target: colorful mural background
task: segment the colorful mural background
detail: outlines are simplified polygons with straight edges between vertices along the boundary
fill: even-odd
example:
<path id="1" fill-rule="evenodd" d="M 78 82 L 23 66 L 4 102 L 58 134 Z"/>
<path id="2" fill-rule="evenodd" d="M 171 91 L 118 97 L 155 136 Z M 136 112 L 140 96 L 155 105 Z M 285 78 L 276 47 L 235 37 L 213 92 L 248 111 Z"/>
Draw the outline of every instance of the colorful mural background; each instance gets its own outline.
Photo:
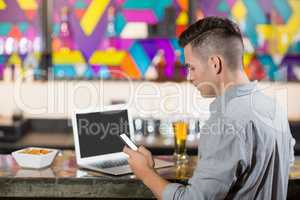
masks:
<path id="1" fill-rule="evenodd" d="M 149 67 L 157 52 L 160 48 L 164 50 L 166 63 L 165 74 L 167 78 L 172 79 L 173 69 L 175 61 L 175 50 L 182 51 L 177 42 L 176 36 L 184 30 L 188 23 L 188 0 L 153 0 L 149 1 L 133 0 L 61 0 L 54 1 L 53 26 L 53 40 L 52 45 L 54 53 L 53 56 L 53 62 L 54 66 L 53 71 L 56 77 L 64 77 L 71 78 L 80 76 L 87 78 L 111 78 L 115 79 L 124 78 L 123 73 L 127 75 L 132 79 L 147 79 L 147 74 Z M 148 36 L 141 38 L 129 38 L 125 36 L 129 29 L 137 31 L 144 27 L 150 28 L 160 24 L 164 30 L 167 25 L 165 21 L 165 9 L 170 8 L 174 10 L 176 22 L 172 22 L 175 24 L 174 33 L 169 37 L 158 35 L 154 37 Z M 71 42 L 67 48 L 64 45 L 67 38 L 61 37 L 61 22 L 63 17 L 61 13 L 62 7 L 68 7 L 68 17 Z M 121 70 L 121 74 L 117 72 Z"/>
<path id="2" fill-rule="evenodd" d="M 187 26 L 189 19 L 189 10 L 193 10 L 197 18 L 214 15 L 228 17 L 236 21 L 240 26 L 243 33 L 246 50 L 244 60 L 246 72 L 251 79 L 265 80 L 300 81 L 300 0 L 194 0 L 197 4 L 196 8 L 189 8 L 189 0 L 66 0 L 53 0 L 52 25 L 52 34 L 53 66 L 51 70 L 56 78 L 69 79 L 81 78 L 86 79 L 98 78 L 111 79 L 123 79 L 125 74 L 133 79 L 143 80 L 148 78 L 152 63 L 159 49 L 163 49 L 165 53 L 166 67 L 164 72 L 167 79 L 171 81 L 174 70 L 175 56 L 175 50 L 181 51 L 176 38 Z M 4 66 L 12 64 L 26 68 L 38 68 L 41 46 L 39 8 L 41 4 L 41 0 L 0 0 L 0 78 L 2 78 Z M 144 30 L 144 35 L 139 38 L 131 38 L 127 36 L 135 30 Z M 170 11 L 171 15 L 166 16 L 165 11 Z M 171 27 L 170 19 L 174 21 Z M 181 63 L 184 57 L 181 55 Z"/>
<path id="3" fill-rule="evenodd" d="M 39 61 L 39 57 L 41 49 L 41 45 L 39 11 L 40 0 L 0 0 L 0 78 L 3 79 L 4 67 L 6 65 L 14 65 L 18 68 L 23 67 L 23 72 L 27 68 L 37 68 Z"/>
<path id="4" fill-rule="evenodd" d="M 279 80 L 300 81 L 300 0 L 202 0 L 198 2 L 196 14 L 198 18 L 215 15 L 220 16 L 229 17 L 236 21 L 240 26 L 245 38 L 246 51 L 244 59 L 245 69 L 250 79 Z"/>

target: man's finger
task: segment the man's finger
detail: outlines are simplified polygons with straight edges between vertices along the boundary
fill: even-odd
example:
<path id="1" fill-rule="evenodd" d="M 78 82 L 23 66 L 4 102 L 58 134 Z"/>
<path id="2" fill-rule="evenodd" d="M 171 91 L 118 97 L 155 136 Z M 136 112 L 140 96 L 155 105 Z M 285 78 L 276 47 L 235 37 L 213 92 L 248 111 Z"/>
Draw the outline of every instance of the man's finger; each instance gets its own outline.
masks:
<path id="1" fill-rule="evenodd" d="M 141 145 L 138 150 L 138 152 L 139 152 L 147 158 L 145 159 L 147 159 L 150 166 L 153 167 L 155 166 L 155 163 L 152 156 L 152 153 L 147 149 L 143 146 Z"/>
<path id="2" fill-rule="evenodd" d="M 145 147 L 141 145 L 138 149 L 138 151 L 144 154 L 148 154 L 151 152 L 149 151 L 145 148 Z"/>
<path id="3" fill-rule="evenodd" d="M 138 150 L 139 152 L 148 157 L 152 156 L 152 154 L 149 150 L 142 146 L 140 146 Z"/>
<path id="4" fill-rule="evenodd" d="M 134 151 L 125 146 L 124 145 L 123 152 L 129 155 L 129 156 L 133 156 L 131 155 L 135 152 Z"/>

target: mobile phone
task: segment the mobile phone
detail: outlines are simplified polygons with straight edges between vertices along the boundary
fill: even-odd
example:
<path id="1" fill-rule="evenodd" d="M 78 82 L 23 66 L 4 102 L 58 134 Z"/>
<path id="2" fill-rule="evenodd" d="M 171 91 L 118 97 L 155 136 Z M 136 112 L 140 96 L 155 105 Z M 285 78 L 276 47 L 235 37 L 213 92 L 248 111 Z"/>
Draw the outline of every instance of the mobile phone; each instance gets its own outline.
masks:
<path id="1" fill-rule="evenodd" d="M 139 150 L 138 149 L 137 145 L 125 134 L 121 134 L 120 137 L 121 139 L 124 143 L 126 145 L 130 148 L 135 151 Z"/>

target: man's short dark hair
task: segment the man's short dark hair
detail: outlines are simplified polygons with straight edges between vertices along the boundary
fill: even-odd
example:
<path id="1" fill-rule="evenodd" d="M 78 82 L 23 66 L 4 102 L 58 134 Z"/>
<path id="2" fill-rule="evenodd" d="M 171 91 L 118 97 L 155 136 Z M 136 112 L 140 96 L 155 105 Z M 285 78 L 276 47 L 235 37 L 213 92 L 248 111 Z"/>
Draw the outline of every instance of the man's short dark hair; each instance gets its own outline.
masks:
<path id="1" fill-rule="evenodd" d="M 179 45 L 183 48 L 190 43 L 193 50 L 197 49 L 201 55 L 216 54 L 221 54 L 224 58 L 231 70 L 232 69 L 236 69 L 242 66 L 243 48 L 242 36 L 239 28 L 237 24 L 226 18 L 216 17 L 208 17 L 201 19 L 196 22 L 188 27 L 179 37 Z"/>

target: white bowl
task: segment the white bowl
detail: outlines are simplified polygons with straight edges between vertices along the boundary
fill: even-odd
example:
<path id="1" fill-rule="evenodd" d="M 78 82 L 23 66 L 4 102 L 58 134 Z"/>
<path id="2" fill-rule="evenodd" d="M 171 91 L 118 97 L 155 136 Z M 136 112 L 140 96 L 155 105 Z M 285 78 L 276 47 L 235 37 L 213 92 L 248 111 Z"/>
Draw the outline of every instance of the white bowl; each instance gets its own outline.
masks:
<path id="1" fill-rule="evenodd" d="M 16 161 L 19 166 L 25 168 L 29 168 L 38 169 L 47 167 L 51 165 L 58 151 L 59 150 L 54 149 L 42 148 L 33 147 L 29 147 L 24 149 L 23 149 L 13 152 L 12 151 L 12 155 Z M 26 149 L 41 149 L 50 151 L 49 153 L 45 154 L 36 154 L 20 153 Z"/>

